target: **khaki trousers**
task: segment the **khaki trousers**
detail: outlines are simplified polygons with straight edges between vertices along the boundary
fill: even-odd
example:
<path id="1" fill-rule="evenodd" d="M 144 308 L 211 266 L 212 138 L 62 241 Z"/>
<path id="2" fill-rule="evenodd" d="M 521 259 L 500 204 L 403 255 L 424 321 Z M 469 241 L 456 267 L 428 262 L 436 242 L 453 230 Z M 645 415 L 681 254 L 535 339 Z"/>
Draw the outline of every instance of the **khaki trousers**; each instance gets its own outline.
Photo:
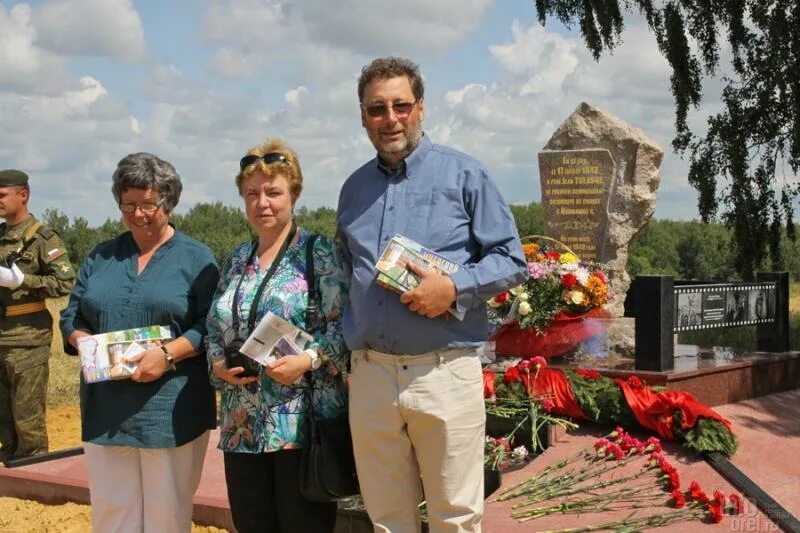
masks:
<path id="1" fill-rule="evenodd" d="M 83 443 L 89 475 L 90 497 L 92 512 L 92 530 L 96 533 L 190 533 L 193 507 L 192 499 L 199 485 L 210 433 L 207 431 L 194 440 L 179 447 L 154 449 L 119 446 L 98 445 L 87 442 Z"/>
<path id="2" fill-rule="evenodd" d="M 483 458 L 485 415 L 482 393 L 482 374 L 479 359 L 474 349 L 453 349 L 414 356 L 403 356 L 384 354 L 370 350 L 357 350 L 352 353 L 349 414 L 358 476 L 366 508 L 376 532 L 411 533 L 420 530 L 418 506 L 425 495 L 430 533 L 470 532 L 479 533 L 483 508 Z"/>

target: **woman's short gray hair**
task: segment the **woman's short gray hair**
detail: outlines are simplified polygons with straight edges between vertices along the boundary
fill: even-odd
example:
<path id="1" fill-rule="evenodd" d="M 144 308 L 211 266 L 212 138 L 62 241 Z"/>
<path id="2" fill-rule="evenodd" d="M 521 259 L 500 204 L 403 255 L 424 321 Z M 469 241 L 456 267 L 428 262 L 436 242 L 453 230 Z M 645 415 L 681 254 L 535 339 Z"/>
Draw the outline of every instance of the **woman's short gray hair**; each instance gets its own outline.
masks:
<path id="1" fill-rule="evenodd" d="M 177 205 L 182 191 L 182 185 L 180 177 L 172 164 L 150 153 L 141 152 L 127 155 L 119 162 L 112 178 L 112 192 L 117 204 L 121 204 L 121 197 L 123 192 L 129 189 L 152 189 L 159 194 L 163 202 L 164 211 L 168 214 L 172 212 Z"/>

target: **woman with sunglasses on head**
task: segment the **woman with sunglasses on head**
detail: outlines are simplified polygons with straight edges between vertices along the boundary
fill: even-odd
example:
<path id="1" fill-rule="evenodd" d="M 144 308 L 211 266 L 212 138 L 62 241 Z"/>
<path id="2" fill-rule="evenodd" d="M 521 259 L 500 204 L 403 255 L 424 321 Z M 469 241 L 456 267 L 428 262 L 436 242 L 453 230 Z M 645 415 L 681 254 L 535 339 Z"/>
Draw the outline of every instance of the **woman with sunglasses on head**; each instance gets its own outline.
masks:
<path id="1" fill-rule="evenodd" d="M 171 164 L 149 153 L 135 153 L 121 159 L 112 178 L 112 192 L 128 231 L 95 247 L 81 267 L 67 307 L 62 313 L 61 327 L 68 353 L 75 353 L 81 336 L 155 325 L 171 327 L 174 339 L 126 359 L 138 365 L 130 379 L 81 384 L 82 437 L 88 469 L 94 531 L 154 531 L 187 532 L 191 530 L 192 498 L 199 484 L 210 431 L 216 426 L 214 393 L 209 383 L 204 353 L 205 320 L 219 273 L 210 248 L 180 232 L 170 222 L 170 216 L 178 202 L 182 188 L 180 178 Z"/>
<path id="2" fill-rule="evenodd" d="M 252 149 L 241 160 L 235 183 L 244 202 L 245 215 L 257 238 L 238 245 L 224 263 L 219 284 L 208 317 L 207 353 L 212 383 L 221 390 L 221 420 L 219 449 L 223 450 L 228 494 L 234 524 L 240 533 L 261 532 L 304 533 L 334 531 L 337 504 L 312 502 L 302 496 L 299 489 L 299 472 L 307 403 L 303 392 L 312 384 L 315 415 L 333 419 L 347 410 L 344 374 L 349 353 L 343 342 L 339 320 L 347 289 L 330 239 L 319 236 L 313 243 L 314 287 L 308 287 L 306 272 L 309 232 L 296 226 L 293 220 L 293 210 L 302 190 L 302 174 L 296 153 L 281 140 L 273 139 Z M 313 335 L 312 349 L 297 355 L 287 355 L 266 366 L 244 364 L 247 358 L 232 359 L 258 322 L 270 311 Z M 321 320 L 316 324 L 308 323 L 309 288 L 319 296 Z M 310 385 L 303 374 L 310 371 L 314 382 Z"/>

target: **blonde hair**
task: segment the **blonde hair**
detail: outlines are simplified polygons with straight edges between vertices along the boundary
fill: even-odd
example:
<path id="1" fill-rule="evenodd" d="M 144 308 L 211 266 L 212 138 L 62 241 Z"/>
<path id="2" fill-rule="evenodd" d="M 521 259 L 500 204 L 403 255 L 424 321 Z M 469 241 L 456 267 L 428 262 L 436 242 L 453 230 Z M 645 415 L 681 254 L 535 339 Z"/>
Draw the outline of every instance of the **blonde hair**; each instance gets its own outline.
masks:
<path id="1" fill-rule="evenodd" d="M 243 182 L 253 174 L 259 172 L 269 179 L 273 179 L 277 176 L 282 176 L 288 181 L 291 195 L 295 201 L 299 198 L 303 187 L 303 178 L 297 154 L 286 142 L 278 138 L 269 139 L 263 144 L 251 148 L 245 155 L 253 155 L 259 157 L 272 153 L 281 154 L 287 160 L 268 164 L 260 159 L 240 170 L 235 179 L 236 186 L 241 196 Z"/>

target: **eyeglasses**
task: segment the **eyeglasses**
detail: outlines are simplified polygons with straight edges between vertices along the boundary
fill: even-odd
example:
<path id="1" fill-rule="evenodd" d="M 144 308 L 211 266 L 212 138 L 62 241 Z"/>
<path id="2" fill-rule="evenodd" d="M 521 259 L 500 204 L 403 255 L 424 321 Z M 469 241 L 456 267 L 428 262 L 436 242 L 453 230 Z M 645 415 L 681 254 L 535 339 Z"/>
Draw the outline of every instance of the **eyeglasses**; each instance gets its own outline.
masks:
<path id="1" fill-rule="evenodd" d="M 119 206 L 120 211 L 124 213 L 130 214 L 135 212 L 137 208 L 144 213 L 149 215 L 154 213 L 163 205 L 164 200 L 163 198 L 155 203 L 150 202 L 142 203 L 120 203 Z"/>
<path id="2" fill-rule="evenodd" d="M 362 103 L 362 108 L 366 111 L 367 115 L 374 118 L 383 117 L 388 115 L 389 110 L 393 110 L 396 116 L 403 118 L 409 115 L 419 100 L 412 102 L 397 102 L 389 104 L 383 103 L 378 103 L 365 106 Z"/>
<path id="3" fill-rule="evenodd" d="M 283 154 L 275 152 L 271 152 L 262 156 L 252 155 L 245 155 L 240 161 L 240 171 L 260 160 L 263 160 L 265 164 L 282 163 L 287 163 L 288 159 Z"/>

